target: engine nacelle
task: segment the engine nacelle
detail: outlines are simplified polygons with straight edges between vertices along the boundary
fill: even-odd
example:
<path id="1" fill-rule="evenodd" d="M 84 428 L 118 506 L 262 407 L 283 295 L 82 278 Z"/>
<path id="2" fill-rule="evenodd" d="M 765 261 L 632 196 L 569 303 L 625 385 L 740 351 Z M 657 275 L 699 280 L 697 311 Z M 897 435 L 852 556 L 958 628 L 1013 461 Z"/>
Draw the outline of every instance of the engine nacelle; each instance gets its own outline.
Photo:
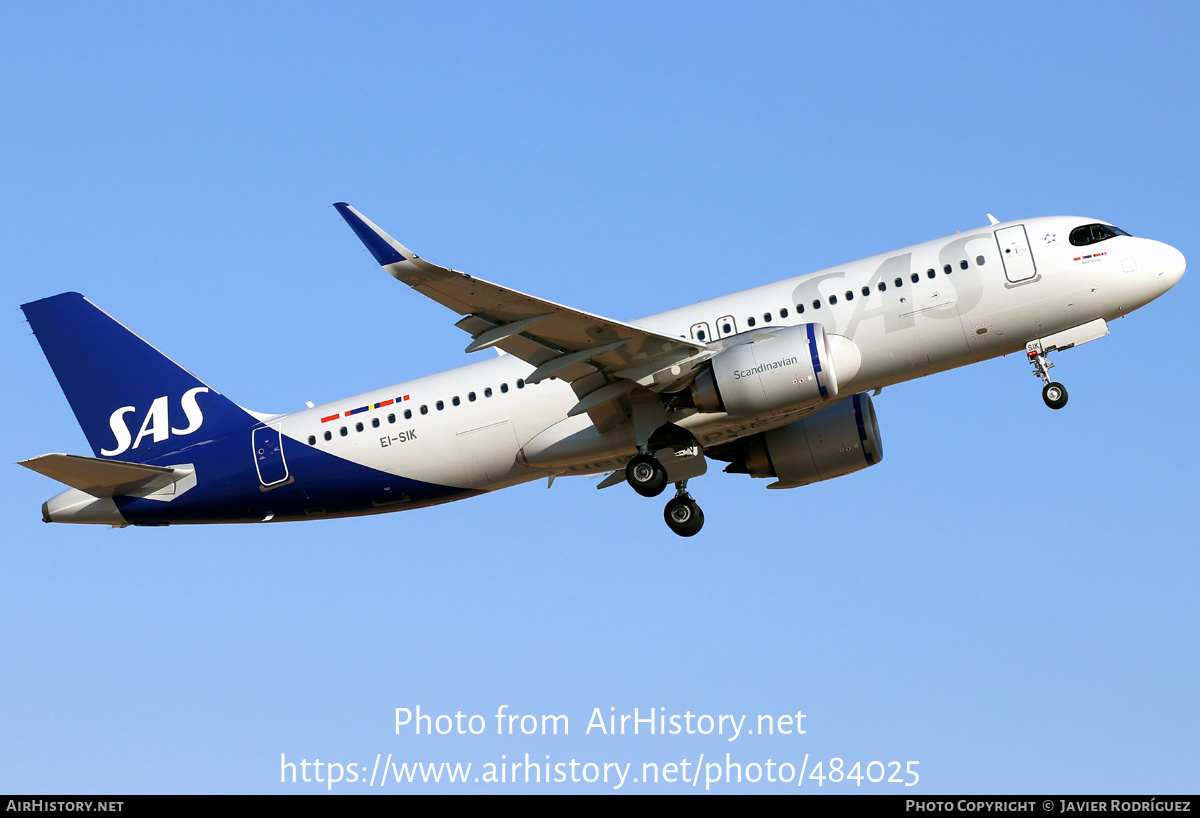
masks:
<path id="1" fill-rule="evenodd" d="M 822 325 L 811 323 L 757 332 L 744 342 L 723 350 L 712 359 L 710 368 L 698 375 L 692 388 L 694 405 L 703 412 L 725 412 L 731 417 L 760 417 L 814 405 L 835 398 L 838 393 L 838 381 L 828 340 Z"/>
<path id="2" fill-rule="evenodd" d="M 872 402 L 868 393 L 861 393 L 804 419 L 758 435 L 734 457 L 726 472 L 746 473 L 754 477 L 778 477 L 778 481 L 767 487 L 773 489 L 792 488 L 848 474 L 878 463 L 882 458 L 882 443 Z"/>

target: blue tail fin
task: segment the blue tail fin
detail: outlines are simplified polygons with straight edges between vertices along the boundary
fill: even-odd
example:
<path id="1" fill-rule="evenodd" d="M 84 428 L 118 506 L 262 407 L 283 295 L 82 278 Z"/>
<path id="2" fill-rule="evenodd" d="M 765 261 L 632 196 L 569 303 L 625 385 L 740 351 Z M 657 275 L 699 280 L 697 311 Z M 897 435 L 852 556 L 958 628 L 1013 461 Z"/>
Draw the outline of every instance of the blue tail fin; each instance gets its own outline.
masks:
<path id="1" fill-rule="evenodd" d="M 96 456 L 147 463 L 252 426 L 256 421 L 247 412 L 185 370 L 79 294 L 65 293 L 22 305 L 22 309 Z"/>

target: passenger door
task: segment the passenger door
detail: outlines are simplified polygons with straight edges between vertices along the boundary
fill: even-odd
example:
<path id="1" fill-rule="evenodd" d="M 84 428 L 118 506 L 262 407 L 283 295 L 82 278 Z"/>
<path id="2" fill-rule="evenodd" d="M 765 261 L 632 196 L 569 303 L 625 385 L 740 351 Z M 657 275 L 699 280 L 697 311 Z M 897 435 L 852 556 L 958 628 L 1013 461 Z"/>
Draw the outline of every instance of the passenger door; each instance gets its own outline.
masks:
<path id="1" fill-rule="evenodd" d="M 1013 284 L 1033 279 L 1037 274 L 1036 266 L 1025 229 L 1023 225 L 1016 225 L 995 231 L 995 234 L 1007 280 Z"/>

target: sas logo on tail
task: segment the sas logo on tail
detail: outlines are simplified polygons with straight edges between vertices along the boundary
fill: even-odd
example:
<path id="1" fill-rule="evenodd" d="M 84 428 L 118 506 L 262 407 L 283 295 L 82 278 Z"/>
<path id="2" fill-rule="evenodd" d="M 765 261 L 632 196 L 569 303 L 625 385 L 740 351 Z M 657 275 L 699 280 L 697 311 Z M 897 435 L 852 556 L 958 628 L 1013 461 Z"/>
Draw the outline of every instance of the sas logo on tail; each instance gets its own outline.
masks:
<path id="1" fill-rule="evenodd" d="M 116 447 L 112 449 L 102 449 L 100 454 L 111 457 L 119 455 L 130 449 L 136 449 L 145 437 L 151 436 L 154 443 L 165 441 L 170 435 L 188 435 L 198 430 L 204 421 L 203 415 L 197 403 L 197 394 L 210 391 L 208 387 L 196 387 L 185 392 L 179 401 L 187 423 L 183 428 L 174 428 L 170 426 L 168 396 L 155 398 L 146 414 L 137 436 L 133 437 L 124 416 L 138 410 L 133 406 L 125 406 L 114 411 L 110 417 L 109 423 L 115 438 Z"/>

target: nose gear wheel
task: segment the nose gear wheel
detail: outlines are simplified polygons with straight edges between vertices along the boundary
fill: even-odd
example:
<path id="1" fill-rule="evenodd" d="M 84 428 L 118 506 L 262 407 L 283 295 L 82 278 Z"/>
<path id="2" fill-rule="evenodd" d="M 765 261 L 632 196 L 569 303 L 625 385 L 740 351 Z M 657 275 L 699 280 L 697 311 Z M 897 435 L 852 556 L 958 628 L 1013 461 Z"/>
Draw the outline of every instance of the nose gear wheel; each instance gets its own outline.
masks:
<path id="1" fill-rule="evenodd" d="M 1049 382 L 1043 387 L 1042 394 L 1043 400 L 1049 408 L 1057 410 L 1066 405 L 1068 398 L 1067 390 L 1060 383 L 1054 382 Z"/>

